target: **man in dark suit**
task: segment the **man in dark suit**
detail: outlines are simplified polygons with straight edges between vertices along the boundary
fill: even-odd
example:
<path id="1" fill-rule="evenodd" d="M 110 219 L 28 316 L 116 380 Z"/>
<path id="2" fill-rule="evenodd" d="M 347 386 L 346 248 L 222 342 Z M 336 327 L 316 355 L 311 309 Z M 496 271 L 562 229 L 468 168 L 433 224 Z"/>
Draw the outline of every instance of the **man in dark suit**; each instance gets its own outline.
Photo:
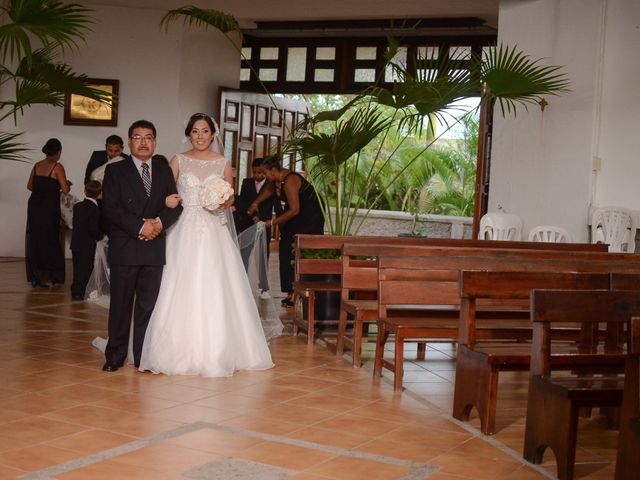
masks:
<path id="1" fill-rule="evenodd" d="M 87 284 L 93 270 L 96 247 L 96 242 L 102 239 L 103 235 L 100 226 L 100 214 L 97 201 L 101 193 L 101 183 L 96 181 L 89 181 L 85 186 L 85 199 L 75 204 L 73 208 L 73 224 L 70 247 L 72 252 L 73 272 L 73 281 L 71 287 L 71 292 L 73 300 L 83 300 Z"/>
<path id="2" fill-rule="evenodd" d="M 97 168 L 107 163 L 109 160 L 119 156 L 128 157 L 123 154 L 123 141 L 121 137 L 117 135 L 110 135 L 106 140 L 105 150 L 94 151 L 91 156 L 86 168 L 84 180 L 85 185 L 90 181 L 91 173 Z"/>
<path id="3" fill-rule="evenodd" d="M 110 303 L 108 327 L 109 338 L 105 352 L 106 362 L 102 369 L 111 372 L 118 370 L 126 360 L 132 314 L 133 309 L 133 352 L 135 367 L 139 366 L 146 329 L 158 295 L 165 258 L 165 232 L 178 218 L 183 209 L 180 205 L 173 209 L 166 207 L 165 202 L 166 197 L 177 193 L 174 177 L 165 157 L 153 155 L 156 143 L 156 128 L 150 121 L 140 120 L 133 123 L 128 132 L 131 158 L 107 165 L 103 188 L 103 212 L 109 223 L 109 243 L 108 260 L 110 267 Z"/>
<path id="4" fill-rule="evenodd" d="M 270 183 L 259 169 L 264 159 L 262 158 L 256 158 L 252 163 L 252 178 L 248 178 L 244 179 L 241 186 L 240 193 L 235 202 L 235 210 L 238 219 L 237 224 L 238 231 L 239 233 L 260 220 L 265 221 L 271 219 L 274 205 L 274 196 L 270 197 L 258 205 L 257 210 L 254 214 L 250 215 L 246 212 L 257 198 L 259 194 Z M 270 239 L 270 230 L 266 236 Z"/>

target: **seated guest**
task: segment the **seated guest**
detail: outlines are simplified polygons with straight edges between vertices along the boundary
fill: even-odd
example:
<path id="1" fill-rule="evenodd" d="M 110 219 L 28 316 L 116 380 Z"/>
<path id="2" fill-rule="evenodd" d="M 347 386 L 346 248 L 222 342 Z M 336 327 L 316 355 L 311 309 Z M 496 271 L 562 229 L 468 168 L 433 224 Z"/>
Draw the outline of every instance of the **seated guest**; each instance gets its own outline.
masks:
<path id="1" fill-rule="evenodd" d="M 97 241 L 101 240 L 103 236 L 100 226 L 100 213 L 96 199 L 101 198 L 101 183 L 91 180 L 85 186 L 85 199 L 81 202 L 75 204 L 73 211 L 73 225 L 71 241 L 71 245 L 73 268 L 73 281 L 71 287 L 72 298 L 76 300 L 83 300 L 85 296 L 85 290 L 93 269 Z"/>

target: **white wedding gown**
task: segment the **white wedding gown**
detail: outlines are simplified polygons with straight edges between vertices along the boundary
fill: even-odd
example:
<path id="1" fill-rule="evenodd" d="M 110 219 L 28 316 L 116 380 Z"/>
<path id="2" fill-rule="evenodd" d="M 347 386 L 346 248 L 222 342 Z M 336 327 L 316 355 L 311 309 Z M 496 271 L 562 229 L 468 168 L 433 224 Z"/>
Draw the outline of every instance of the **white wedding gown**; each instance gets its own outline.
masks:
<path id="1" fill-rule="evenodd" d="M 179 172 L 177 187 L 184 209 L 177 222 L 167 231 L 166 260 L 159 295 L 146 333 L 141 360 L 140 369 L 165 374 L 197 374 L 209 377 L 231 376 L 237 370 L 262 370 L 274 367 L 256 304 L 239 251 L 221 214 L 208 211 L 200 205 L 199 194 L 203 184 L 216 177 L 223 177 L 227 159 L 223 157 L 215 160 L 198 160 L 178 154 Z"/>

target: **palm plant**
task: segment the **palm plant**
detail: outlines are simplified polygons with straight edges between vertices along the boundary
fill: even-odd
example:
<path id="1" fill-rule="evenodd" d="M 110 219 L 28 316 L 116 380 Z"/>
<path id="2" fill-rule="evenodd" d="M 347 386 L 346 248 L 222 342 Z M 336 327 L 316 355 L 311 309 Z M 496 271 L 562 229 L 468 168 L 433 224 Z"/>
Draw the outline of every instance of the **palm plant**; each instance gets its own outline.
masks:
<path id="1" fill-rule="evenodd" d="M 337 235 L 356 234 L 369 212 L 413 163 L 421 158 L 437 139 L 433 136 L 435 120 L 451 127 L 462 119 L 453 120 L 448 110 L 459 100 L 480 95 L 482 105 L 492 109 L 497 103 L 503 115 L 515 114 L 519 109 L 538 102 L 544 95 L 556 95 L 568 90 L 568 80 L 558 66 L 545 66 L 515 48 L 500 46 L 489 53 L 485 59 L 473 53 L 467 70 L 460 70 L 456 63 L 459 58 L 414 58 L 415 71 L 393 62 L 399 45 L 391 39 L 387 55 L 387 63 L 393 70 L 397 81 L 389 88 L 374 86 L 367 89 L 341 108 L 317 113 L 298 126 L 286 143 L 285 150 L 302 156 L 308 164 L 309 178 L 321 197 L 328 231 Z M 238 23 L 232 16 L 219 11 L 187 6 L 168 11 L 160 23 L 164 27 L 182 18 L 184 24 L 220 30 L 237 48 Z M 407 138 L 420 138 L 424 145 L 388 177 L 389 170 Z M 400 140 L 391 149 L 387 140 L 396 134 Z M 359 208 L 364 208 L 366 213 L 357 220 Z M 467 111 L 462 118 L 475 112 Z"/>
<path id="2" fill-rule="evenodd" d="M 56 60 L 67 51 L 76 49 L 86 33 L 90 30 L 89 26 L 93 21 L 90 15 L 91 10 L 79 4 L 66 4 L 52 0 L 6 0 L 0 6 L 0 11 L 8 20 L 0 29 L 0 86 L 4 94 L 11 93 L 10 98 L 0 98 L 0 122 L 12 116 L 15 125 L 19 114 L 23 114 L 26 107 L 39 104 L 63 107 L 65 95 L 78 94 L 100 101 L 110 101 L 111 94 L 86 85 L 86 75 L 76 73 L 67 65 Z M 20 133 L 0 132 L 0 159 L 24 161 L 25 144 L 19 141 Z"/>
<path id="3" fill-rule="evenodd" d="M 413 163 L 421 159 L 438 139 L 433 136 L 434 118 L 448 129 L 476 114 L 477 108 L 470 109 L 453 119 L 450 110 L 460 100 L 480 95 L 481 103 L 490 108 L 497 104 L 502 115 L 515 114 L 520 109 L 536 103 L 545 95 L 556 95 L 568 90 L 568 80 L 558 66 L 544 66 L 514 48 L 498 46 L 483 59 L 478 55 L 472 55 L 469 70 L 461 70 L 454 65 L 455 58 L 438 60 L 436 69 L 429 65 L 434 59 L 415 59 L 415 74 L 400 65 L 390 63 L 398 79 L 390 88 L 375 86 L 366 90 L 341 109 L 316 114 L 301 125 L 287 145 L 289 150 L 297 151 L 310 161 L 309 177 L 323 199 L 326 224 L 329 233 L 337 235 L 356 235 L 370 211 L 404 176 Z M 451 173 L 456 166 L 446 159 L 432 164 L 436 171 L 427 173 L 432 181 L 421 194 L 424 206 L 440 198 L 438 209 L 465 212 L 474 192 L 468 188 L 469 178 Z M 400 162 L 403 145 L 410 139 L 423 139 L 423 148 L 413 149 L 409 157 Z M 365 183 L 355 181 L 364 161 L 367 165 L 368 172 Z M 386 140 L 395 133 L 399 138 L 392 149 L 385 149 Z M 368 145 L 377 143 L 373 154 L 366 159 L 363 153 Z M 393 59 L 395 46 L 391 42 L 387 58 Z M 447 194 L 457 190 L 457 194 L 447 199 Z M 389 169 L 394 163 L 402 167 Z M 316 132 L 322 126 L 322 135 Z"/>

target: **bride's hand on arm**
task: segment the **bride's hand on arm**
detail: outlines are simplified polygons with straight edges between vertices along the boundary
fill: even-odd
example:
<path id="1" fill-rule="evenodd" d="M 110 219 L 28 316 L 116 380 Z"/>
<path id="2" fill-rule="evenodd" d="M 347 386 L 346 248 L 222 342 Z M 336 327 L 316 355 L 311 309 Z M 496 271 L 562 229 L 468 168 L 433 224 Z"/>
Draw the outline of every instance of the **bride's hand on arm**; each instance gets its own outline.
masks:
<path id="1" fill-rule="evenodd" d="M 166 207 L 171 208 L 176 208 L 179 204 L 181 200 L 179 194 L 174 194 L 167 196 L 165 199 L 165 203 Z"/>

